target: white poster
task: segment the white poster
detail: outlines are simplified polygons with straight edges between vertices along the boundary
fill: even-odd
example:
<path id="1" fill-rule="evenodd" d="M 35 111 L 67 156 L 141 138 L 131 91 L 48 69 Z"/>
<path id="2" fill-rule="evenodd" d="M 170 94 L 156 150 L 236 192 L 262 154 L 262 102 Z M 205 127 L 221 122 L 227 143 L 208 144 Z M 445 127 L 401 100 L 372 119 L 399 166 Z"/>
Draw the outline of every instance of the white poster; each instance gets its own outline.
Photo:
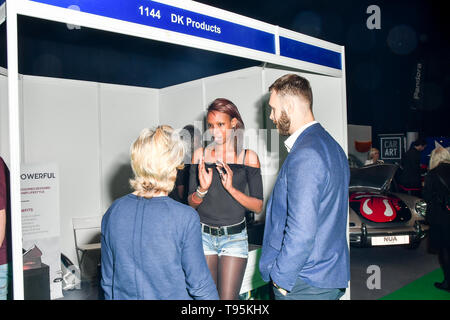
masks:
<path id="1" fill-rule="evenodd" d="M 21 200 L 22 222 L 23 249 L 27 251 L 36 246 L 42 253 L 41 262 L 49 266 L 50 292 L 51 299 L 61 298 L 62 294 L 61 274 L 60 231 L 59 204 L 59 172 L 57 164 L 49 163 L 51 164 L 22 164 L 21 169 Z"/>
<path id="2" fill-rule="evenodd" d="M 47 164 L 29 165 L 23 164 L 21 167 L 21 186 L 22 220 L 23 241 L 59 236 L 60 232 L 59 215 L 59 181 L 57 165 L 53 164 Z"/>

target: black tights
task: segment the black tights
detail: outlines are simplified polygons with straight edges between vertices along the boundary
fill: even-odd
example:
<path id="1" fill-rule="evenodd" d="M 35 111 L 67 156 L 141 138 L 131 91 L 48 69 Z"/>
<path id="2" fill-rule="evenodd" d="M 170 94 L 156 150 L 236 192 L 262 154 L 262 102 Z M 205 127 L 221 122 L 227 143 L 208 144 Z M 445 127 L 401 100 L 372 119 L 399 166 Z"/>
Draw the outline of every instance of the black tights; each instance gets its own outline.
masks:
<path id="1" fill-rule="evenodd" d="M 450 248 L 440 248 L 439 251 L 439 259 L 443 269 L 444 275 L 444 283 L 445 283 L 450 286 Z"/>
<path id="2" fill-rule="evenodd" d="M 221 300 L 239 300 L 239 294 L 247 262 L 247 258 L 243 258 L 228 256 L 221 256 L 219 259 L 218 255 L 207 255 L 206 260 L 213 279 L 216 285 Z"/>

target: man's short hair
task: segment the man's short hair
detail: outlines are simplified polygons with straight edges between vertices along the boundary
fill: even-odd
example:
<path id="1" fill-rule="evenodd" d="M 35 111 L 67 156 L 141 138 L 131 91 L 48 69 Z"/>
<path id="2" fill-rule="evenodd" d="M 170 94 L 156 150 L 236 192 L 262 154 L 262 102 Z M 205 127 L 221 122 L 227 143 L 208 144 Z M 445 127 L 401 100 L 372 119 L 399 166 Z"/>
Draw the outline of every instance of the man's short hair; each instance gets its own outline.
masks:
<path id="1" fill-rule="evenodd" d="M 312 90 L 310 84 L 308 80 L 298 75 L 294 74 L 286 74 L 275 81 L 269 88 L 269 93 L 275 91 L 278 95 L 283 97 L 288 95 L 293 96 L 300 96 L 306 100 L 309 104 L 311 110 L 312 110 L 313 100 Z"/>
<path id="2" fill-rule="evenodd" d="M 420 138 L 418 139 L 414 142 L 415 147 L 416 146 L 425 146 L 427 143 L 425 138 Z"/>

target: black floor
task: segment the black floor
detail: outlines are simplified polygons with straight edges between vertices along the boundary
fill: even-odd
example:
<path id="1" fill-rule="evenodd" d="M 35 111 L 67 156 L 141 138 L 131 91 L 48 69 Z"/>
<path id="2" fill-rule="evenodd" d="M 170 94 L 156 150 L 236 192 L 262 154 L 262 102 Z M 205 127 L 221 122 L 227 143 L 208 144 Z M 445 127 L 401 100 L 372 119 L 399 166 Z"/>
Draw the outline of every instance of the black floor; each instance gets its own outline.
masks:
<path id="1" fill-rule="evenodd" d="M 413 250 L 398 246 L 388 247 L 358 248 L 351 248 L 351 300 L 375 300 L 387 295 L 401 288 L 440 267 L 437 255 L 429 253 L 427 239 L 423 240 L 419 248 Z M 372 270 L 369 274 L 368 267 L 374 265 L 379 267 L 381 279 L 380 284 L 380 289 L 369 289 L 367 284 L 368 278 L 374 274 Z M 370 278 L 368 283 L 374 285 L 373 278 Z"/>

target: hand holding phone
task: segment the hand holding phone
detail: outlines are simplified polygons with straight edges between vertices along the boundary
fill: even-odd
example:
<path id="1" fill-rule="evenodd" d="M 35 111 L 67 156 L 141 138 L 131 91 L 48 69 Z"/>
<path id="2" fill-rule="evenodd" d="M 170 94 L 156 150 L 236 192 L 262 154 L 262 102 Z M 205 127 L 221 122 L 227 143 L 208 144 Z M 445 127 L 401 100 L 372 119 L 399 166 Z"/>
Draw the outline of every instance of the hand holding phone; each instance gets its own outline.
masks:
<path id="1" fill-rule="evenodd" d="M 224 180 L 224 176 L 226 173 L 226 171 L 224 171 L 224 166 L 222 161 L 218 160 L 216 162 L 216 168 L 219 174 L 221 180 Z"/>

